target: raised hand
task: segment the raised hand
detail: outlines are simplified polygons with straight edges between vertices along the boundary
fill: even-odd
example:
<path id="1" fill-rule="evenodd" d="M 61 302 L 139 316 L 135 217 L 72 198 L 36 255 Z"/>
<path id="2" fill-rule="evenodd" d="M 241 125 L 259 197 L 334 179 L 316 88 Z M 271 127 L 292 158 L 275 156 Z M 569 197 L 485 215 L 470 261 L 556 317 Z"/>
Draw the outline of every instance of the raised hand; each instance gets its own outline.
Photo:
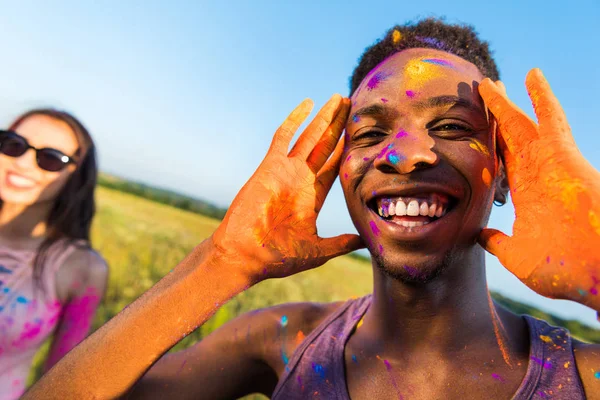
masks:
<path id="1" fill-rule="evenodd" d="M 497 120 L 499 128 L 498 141 L 504 160 L 516 216 L 512 237 L 493 229 L 486 229 L 481 233 L 480 242 L 483 247 L 496 256 L 505 267 L 536 292 L 548 297 L 574 300 L 600 310 L 600 173 L 590 165 L 577 148 L 565 115 L 550 87 L 539 69 L 534 69 L 527 75 L 526 86 L 538 120 L 537 124 L 507 98 L 503 85 L 487 79 L 481 83 L 479 90 L 485 102 Z"/>
<path id="2" fill-rule="evenodd" d="M 343 148 L 343 139 L 339 140 L 348 116 L 350 101 L 334 94 L 303 132 L 292 149 L 288 152 L 290 142 L 299 127 L 311 112 L 314 103 L 307 99 L 294 110 L 276 132 L 267 155 L 253 175 L 235 198 L 223 221 L 212 236 L 213 243 L 221 252 L 231 257 L 243 258 L 244 272 L 254 280 L 286 276 L 322 265 L 329 259 L 363 247 L 360 237 L 351 233 L 332 238 L 321 238 L 317 235 L 316 220 L 327 195 L 338 174 Z"/>

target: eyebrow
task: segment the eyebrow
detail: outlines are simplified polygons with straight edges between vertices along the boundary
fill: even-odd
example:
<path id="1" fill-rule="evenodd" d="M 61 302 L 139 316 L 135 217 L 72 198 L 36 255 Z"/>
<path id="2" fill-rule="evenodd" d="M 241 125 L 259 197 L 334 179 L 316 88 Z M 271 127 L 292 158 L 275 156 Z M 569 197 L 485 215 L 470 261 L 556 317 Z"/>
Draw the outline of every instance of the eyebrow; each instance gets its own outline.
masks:
<path id="1" fill-rule="evenodd" d="M 447 95 L 442 96 L 432 97 L 422 101 L 413 104 L 414 107 L 420 110 L 431 108 L 435 108 L 445 106 L 457 106 L 461 107 L 466 108 L 477 113 L 484 113 L 483 109 L 471 101 L 463 97 Z"/>
<path id="2" fill-rule="evenodd" d="M 391 107 L 380 104 L 374 104 L 361 108 L 353 114 L 353 118 L 355 117 L 368 116 L 385 120 L 392 119 L 398 114 L 397 110 Z"/>

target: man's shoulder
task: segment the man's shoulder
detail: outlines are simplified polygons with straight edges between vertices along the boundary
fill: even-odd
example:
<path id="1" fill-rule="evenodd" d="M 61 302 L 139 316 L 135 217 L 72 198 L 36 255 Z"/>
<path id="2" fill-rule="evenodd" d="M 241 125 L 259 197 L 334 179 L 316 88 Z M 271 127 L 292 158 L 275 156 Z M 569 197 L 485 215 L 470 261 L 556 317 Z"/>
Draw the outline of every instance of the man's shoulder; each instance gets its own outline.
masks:
<path id="1" fill-rule="evenodd" d="M 585 392 L 588 399 L 600 399 L 600 344 L 592 344 L 583 342 L 573 338 L 572 340 L 574 356 L 576 361 L 578 372 L 584 387 Z"/>

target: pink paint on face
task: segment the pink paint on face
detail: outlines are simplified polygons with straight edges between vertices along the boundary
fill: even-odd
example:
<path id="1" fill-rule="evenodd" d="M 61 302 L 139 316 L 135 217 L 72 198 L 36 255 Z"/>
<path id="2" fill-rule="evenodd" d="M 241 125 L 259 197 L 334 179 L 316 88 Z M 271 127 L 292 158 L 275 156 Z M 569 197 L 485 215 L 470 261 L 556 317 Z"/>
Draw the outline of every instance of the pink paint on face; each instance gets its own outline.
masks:
<path id="1" fill-rule="evenodd" d="M 380 234 L 380 231 L 374 221 L 370 221 L 370 226 L 373 233 L 377 236 Z"/>
<path id="2" fill-rule="evenodd" d="M 408 132 L 406 132 L 406 131 L 402 129 L 397 133 L 396 138 L 400 138 L 408 136 Z"/>
<path id="3" fill-rule="evenodd" d="M 349 161 L 351 159 L 351 155 L 348 155 L 348 156 L 346 160 L 347 161 Z"/>
<path id="4" fill-rule="evenodd" d="M 408 97 L 410 98 L 414 98 L 416 94 L 415 92 L 411 90 L 408 90 L 405 92 Z"/>
<path id="5" fill-rule="evenodd" d="M 389 101 L 385 98 L 381 98 L 381 100 L 383 103 L 387 103 Z"/>

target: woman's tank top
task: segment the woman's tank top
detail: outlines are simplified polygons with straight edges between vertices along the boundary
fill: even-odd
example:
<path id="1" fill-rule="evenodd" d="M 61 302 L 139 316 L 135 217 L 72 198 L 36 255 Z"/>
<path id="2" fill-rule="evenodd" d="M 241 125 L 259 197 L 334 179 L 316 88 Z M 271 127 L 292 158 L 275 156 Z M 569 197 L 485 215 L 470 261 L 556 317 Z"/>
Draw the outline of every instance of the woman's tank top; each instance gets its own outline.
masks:
<path id="1" fill-rule="evenodd" d="M 56 295 L 55 276 L 59 268 L 70 254 L 77 248 L 76 244 L 63 240 L 55 243 L 49 248 L 42 275 L 43 291 L 35 286 L 33 275 L 33 264 L 36 254 L 35 250 L 17 250 L 0 246 L 0 399 L 5 400 L 17 399 L 24 391 L 34 355 L 41 345 L 54 331 L 61 313 L 62 306 Z"/>
<path id="2" fill-rule="evenodd" d="M 348 301 L 325 320 L 300 344 L 289 361 L 285 371 L 278 383 L 271 398 L 276 400 L 327 399 L 350 400 L 345 379 L 344 348 L 351 334 L 371 303 L 371 294 L 365 297 Z M 566 329 L 551 326 L 545 322 L 526 315 L 523 317 L 528 325 L 530 337 L 530 359 L 526 375 L 512 399 L 518 400 L 550 398 L 576 400 L 586 398 L 576 367 L 570 335 Z"/>

